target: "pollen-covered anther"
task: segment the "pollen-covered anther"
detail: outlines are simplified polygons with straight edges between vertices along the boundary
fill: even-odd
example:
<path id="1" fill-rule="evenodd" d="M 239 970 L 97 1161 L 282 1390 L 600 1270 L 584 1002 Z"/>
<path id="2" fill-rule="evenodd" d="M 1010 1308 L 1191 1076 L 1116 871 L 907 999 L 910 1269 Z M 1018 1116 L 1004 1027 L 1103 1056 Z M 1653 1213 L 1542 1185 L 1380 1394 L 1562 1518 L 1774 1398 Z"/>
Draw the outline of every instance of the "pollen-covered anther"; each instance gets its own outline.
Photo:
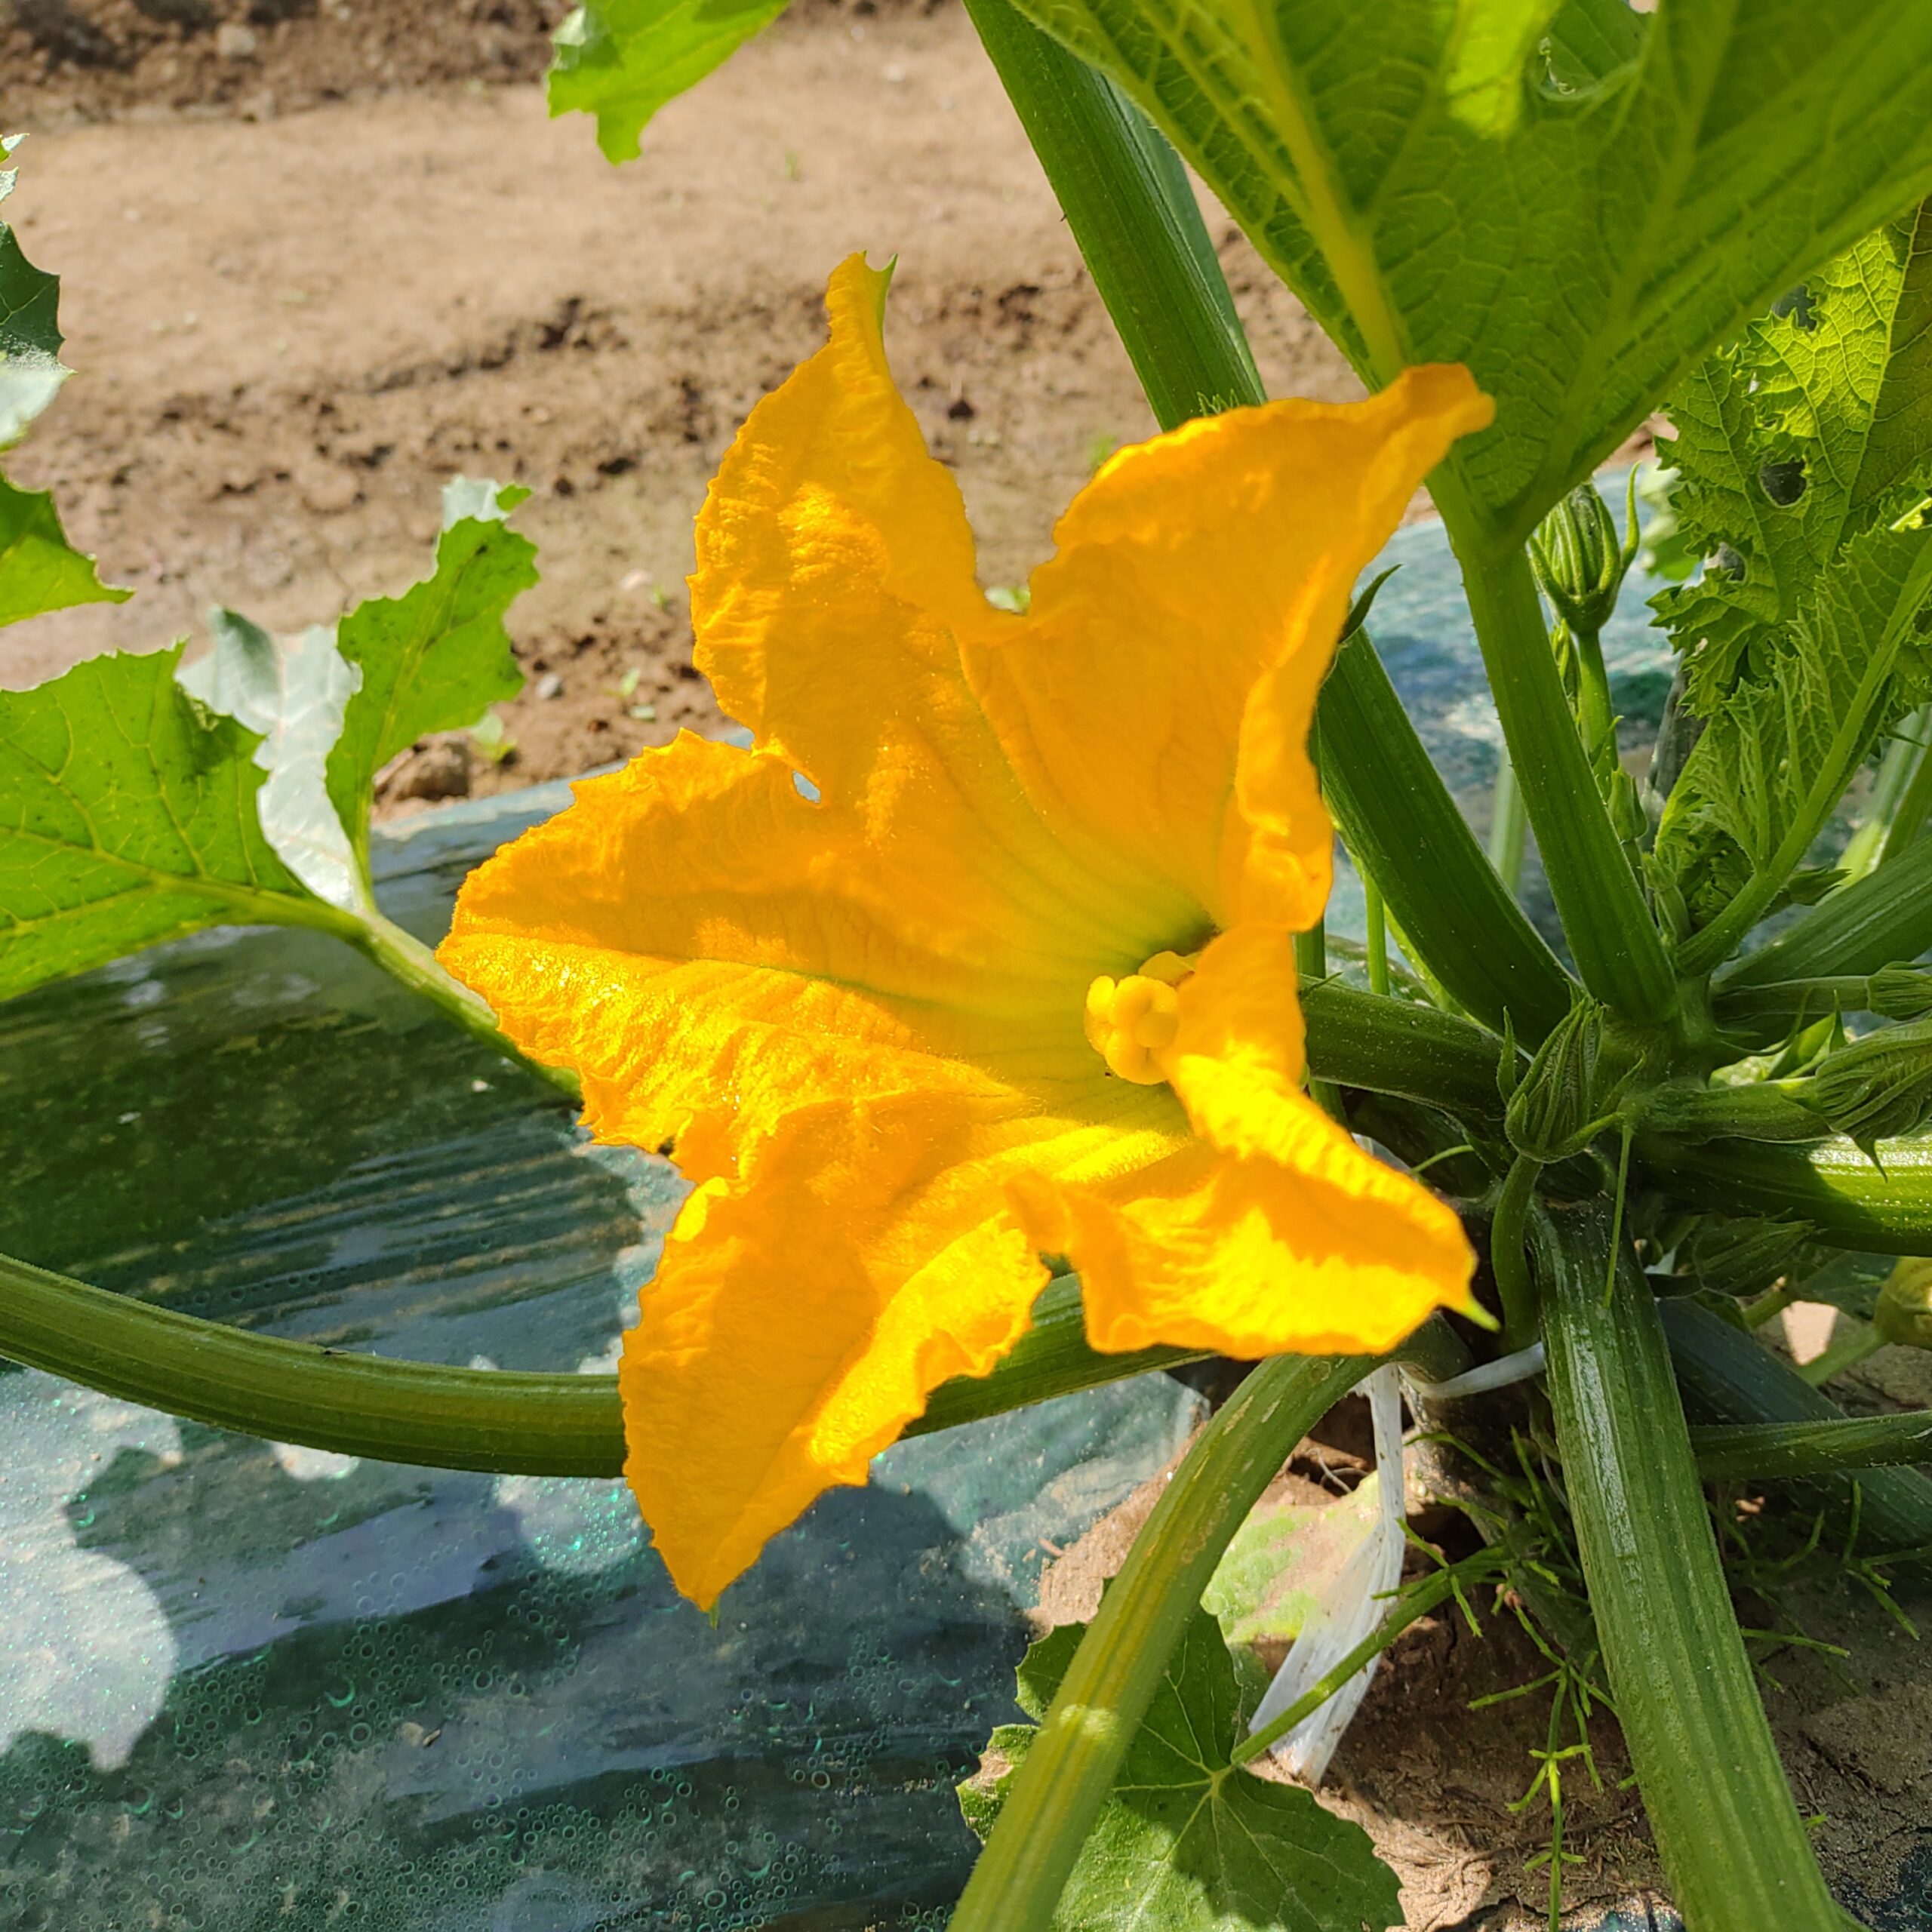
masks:
<path id="1" fill-rule="evenodd" d="M 1087 1038 L 1114 1075 L 1137 1084 L 1158 1085 L 1168 1078 L 1161 1061 L 1177 1035 L 1179 1014 L 1178 986 L 1194 971 L 1194 961 L 1164 950 L 1146 961 L 1136 973 L 1117 980 L 1106 975 L 1097 977 L 1090 986 L 1085 1001 L 1084 1023 Z"/>

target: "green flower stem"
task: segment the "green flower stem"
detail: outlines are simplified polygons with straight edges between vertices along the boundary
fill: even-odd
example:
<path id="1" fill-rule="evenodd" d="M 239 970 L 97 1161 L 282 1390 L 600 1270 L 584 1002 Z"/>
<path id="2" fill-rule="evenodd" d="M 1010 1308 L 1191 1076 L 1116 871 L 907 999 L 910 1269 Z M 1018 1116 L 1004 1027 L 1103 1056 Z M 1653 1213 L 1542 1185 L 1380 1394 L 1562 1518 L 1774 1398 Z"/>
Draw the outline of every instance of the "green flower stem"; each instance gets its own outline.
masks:
<path id="1" fill-rule="evenodd" d="M 950 1932 L 1047 1932 L 1069 1876 L 1110 1792 L 1127 1747 L 1143 1720 L 1183 1633 L 1227 1544 L 1294 1447 L 1328 1409 L 1375 1364 L 1371 1359 L 1279 1357 L 1259 1366 L 1194 1441 L 1109 1588 L 1008 1795 L 996 1823 L 950 1922 Z"/>
<path id="2" fill-rule="evenodd" d="M 1171 146 L 1113 84 L 1067 52 L 1003 0 L 967 0 L 968 11 L 1053 189 L 1162 429 L 1171 429 L 1193 417 L 1264 401 L 1266 394 L 1184 171 Z"/>
<path id="3" fill-rule="evenodd" d="M 1499 878 L 1512 897 L 1519 891 L 1526 847 L 1527 821 L 1521 791 L 1516 781 L 1514 768 L 1506 746 L 1500 755 L 1492 793 L 1491 823 L 1486 855 Z"/>
<path id="4" fill-rule="evenodd" d="M 1864 822 L 1848 840 L 1838 863 L 1849 879 L 1861 877 L 1882 860 L 1897 831 L 1900 844 L 1910 841 L 1923 818 L 1908 822 L 1901 809 L 1911 795 L 1915 777 L 1923 771 L 1922 755 L 1927 732 L 1932 729 L 1932 707 L 1922 707 L 1897 730 L 1883 753 Z"/>
<path id="5" fill-rule="evenodd" d="M 1866 876 L 1831 894 L 1789 932 L 1720 974 L 1712 983 L 1713 1000 L 1721 1003 L 1730 993 L 1781 981 L 1875 972 L 1890 963 L 1912 961 L 1932 946 L 1932 839 L 1919 838 L 1903 847 Z"/>
<path id="6" fill-rule="evenodd" d="M 1325 757 L 1324 792 L 1349 851 L 1383 891 L 1388 913 L 1434 977 L 1463 1007 L 1498 1030 L 1508 1014 L 1520 1039 L 1537 1042 L 1569 1011 L 1571 980 L 1493 869 L 1431 761 L 1365 631 L 1358 630 L 1343 645 L 1320 695 L 1318 718 Z"/>
<path id="7" fill-rule="evenodd" d="M 624 1438 L 614 1377 L 522 1374 L 456 1368 L 336 1350 L 257 1334 L 153 1306 L 54 1274 L 11 1257 L 0 1257 L 0 1355 L 119 1398 L 240 1432 L 381 1460 L 460 1469 L 555 1475 L 615 1475 L 623 1466 Z"/>
<path id="8" fill-rule="evenodd" d="M 1932 1135 L 1880 1143 L 1882 1168 L 1839 1136 L 1802 1146 L 1731 1139 L 1700 1140 L 1646 1131 L 1638 1135 L 1635 1149 L 1647 1184 L 1679 1203 L 1703 1211 L 1810 1220 L 1826 1243 L 1878 1254 L 1932 1255 Z"/>
<path id="9" fill-rule="evenodd" d="M 372 910 L 356 917 L 353 927 L 336 929 L 372 961 L 438 1008 L 447 1017 L 499 1053 L 528 1066 L 541 1078 L 572 1098 L 581 1098 L 581 1087 L 577 1075 L 568 1069 L 546 1067 L 528 1059 L 500 1030 L 488 1003 L 443 970 L 429 948 L 380 913 Z"/>
<path id="10" fill-rule="evenodd" d="M 1503 1355 L 1514 1354 L 1531 1346 L 1537 1334 L 1538 1306 L 1525 1254 L 1529 1217 L 1541 1164 L 1526 1155 L 1518 1155 L 1512 1163 L 1499 1192 L 1491 1226 L 1489 1247 L 1491 1269 L 1502 1305 L 1503 1327 L 1498 1346 Z"/>
<path id="11" fill-rule="evenodd" d="M 1386 998 L 1391 992 L 1386 912 L 1381 892 L 1370 873 L 1361 872 L 1364 897 L 1365 950 L 1371 993 Z"/>
<path id="12" fill-rule="evenodd" d="M 1803 1102 L 1805 1079 L 1743 1083 L 1731 1086 L 1701 1086 L 1687 1081 L 1666 1083 L 1643 1096 L 1638 1105 L 1639 1124 L 1645 1132 L 1673 1134 L 1702 1140 L 1731 1137 L 1768 1143 L 1809 1143 L 1829 1138 L 1832 1130 L 1822 1115 Z"/>
<path id="13" fill-rule="evenodd" d="M 1921 747 L 1909 783 L 1905 788 L 1890 822 L 1877 863 L 1881 866 L 1894 863 L 1917 841 L 1932 813 L 1932 749 Z M 1932 739 L 1932 706 L 1918 713 L 1918 731 L 1922 739 Z"/>
<path id="14" fill-rule="evenodd" d="M 387 1461 L 498 1472 L 608 1478 L 622 1472 L 625 1442 L 617 1377 L 463 1369 L 325 1348 L 251 1332 L 152 1306 L 0 1255 L 0 1355 L 115 1396 L 239 1432 Z M 1058 1395 L 1200 1358 L 1201 1352 L 1162 1347 L 1103 1355 L 1086 1345 L 1078 1281 L 1063 1277 L 1041 1294 L 1029 1331 L 990 1375 L 943 1383 L 906 1434 L 931 1433 Z"/>
<path id="15" fill-rule="evenodd" d="M 1579 705 L 1577 721 L 1586 752 L 1592 756 L 1607 740 L 1614 749 L 1615 715 L 1611 704 L 1607 671 L 1598 631 L 1574 628 L 1571 634 L 1576 649 L 1579 674 Z"/>
<path id="16" fill-rule="evenodd" d="M 1847 1420 L 1837 1405 L 1747 1332 L 1690 1300 L 1675 1300 L 1659 1304 L 1684 1402 L 1700 1421 L 1724 1425 L 1835 1426 Z M 1932 1545 L 1932 1481 L 1915 1469 L 1872 1466 L 1858 1478 L 1860 1537 L 1865 1550 L 1878 1552 L 1922 1550 Z M 1847 1512 L 1853 1497 L 1850 1480 L 1827 1469 L 1809 1472 L 1811 1481 Z M 1769 1466 L 1752 1472 L 1772 1476 L 1782 1472 Z"/>
<path id="17" fill-rule="evenodd" d="M 1810 1478 L 1883 1467 L 1932 1463 L 1932 1410 L 1870 1417 L 1832 1417 L 1814 1422 L 1697 1426 L 1690 1430 L 1700 1475 L 1707 1481 Z"/>
<path id="18" fill-rule="evenodd" d="M 1676 1903 L 1690 1932 L 1842 1932 L 1843 1921 L 1826 1887 L 1776 1749 L 1728 1595 L 1654 1298 L 1632 1257 L 1620 1256 L 1608 1302 L 1604 1295 L 1607 1232 L 1599 1207 L 1537 1217 L 1533 1237 L 1543 1300 L 1550 1396 L 1579 1547 L 1616 1707 Z"/>
<path id="19" fill-rule="evenodd" d="M 1554 897 L 1582 978 L 1592 992 L 1621 1017 L 1640 1024 L 1659 1025 L 1671 1019 L 1676 1004 L 1675 976 L 1599 793 L 1574 725 L 1549 641 L 1529 561 L 1520 547 L 1498 548 L 1479 534 L 1481 525 L 1460 496 L 1451 466 L 1444 466 L 1430 479 L 1462 570 L 1466 596 L 1510 755 Z"/>
<path id="20" fill-rule="evenodd" d="M 1309 1064 L 1321 1078 L 1337 1084 L 1394 1095 L 1439 1108 L 1472 1124 L 1500 1129 L 1503 1109 L 1495 1078 L 1500 1044 L 1490 1032 L 1432 1007 L 1364 993 L 1334 980 L 1303 980 L 1302 1002 Z"/>
<path id="21" fill-rule="evenodd" d="M 1266 1752 L 1344 1687 L 1374 1658 L 1387 1649 L 1402 1632 L 1460 1592 L 1464 1585 L 1503 1569 L 1512 1552 L 1500 1543 L 1483 1550 L 1463 1562 L 1437 1569 L 1395 1597 L 1382 1623 L 1298 1699 L 1266 1724 L 1239 1742 L 1230 1752 L 1230 1766 L 1238 1767 Z"/>

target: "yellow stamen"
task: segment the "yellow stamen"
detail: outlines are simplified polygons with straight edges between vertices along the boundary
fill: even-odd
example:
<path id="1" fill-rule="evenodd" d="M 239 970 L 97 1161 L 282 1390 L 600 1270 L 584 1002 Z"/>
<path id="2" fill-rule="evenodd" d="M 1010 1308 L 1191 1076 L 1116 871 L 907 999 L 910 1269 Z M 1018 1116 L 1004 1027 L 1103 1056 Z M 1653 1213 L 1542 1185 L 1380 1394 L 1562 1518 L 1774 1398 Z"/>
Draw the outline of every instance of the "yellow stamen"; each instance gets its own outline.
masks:
<path id="1" fill-rule="evenodd" d="M 1117 981 L 1107 975 L 1097 977 L 1088 988 L 1083 1016 L 1086 1036 L 1115 1076 L 1140 1084 L 1162 1084 L 1167 1077 L 1161 1058 L 1176 1039 L 1178 1026 L 1179 987 L 1194 971 L 1194 961 L 1168 950 L 1153 955 L 1136 973 Z"/>

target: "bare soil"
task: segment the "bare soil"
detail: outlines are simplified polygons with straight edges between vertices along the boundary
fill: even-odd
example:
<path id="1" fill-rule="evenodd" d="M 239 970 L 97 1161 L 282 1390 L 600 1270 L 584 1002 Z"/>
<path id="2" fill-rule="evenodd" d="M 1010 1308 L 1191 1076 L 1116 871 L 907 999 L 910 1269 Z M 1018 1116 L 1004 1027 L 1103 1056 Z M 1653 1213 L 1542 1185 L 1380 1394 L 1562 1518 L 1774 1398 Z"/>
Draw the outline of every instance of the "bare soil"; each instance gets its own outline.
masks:
<path id="1" fill-rule="evenodd" d="M 1147 409 L 1046 185 L 960 11 L 848 15 L 826 5 L 782 22 L 651 126 L 642 159 L 617 169 L 602 161 L 585 117 L 547 122 L 536 85 L 490 77 L 538 72 L 546 45 L 537 8 L 458 28 L 457 11 L 408 5 L 300 15 L 258 28 L 247 57 L 220 56 L 208 30 L 157 23 L 127 0 L 72 0 L 125 51 L 111 62 L 22 55 L 7 71 L 46 70 L 0 91 L 8 125 L 38 123 L 11 208 L 33 259 L 61 274 L 72 380 L 8 466 L 17 481 L 54 489 L 72 539 L 139 594 L 128 605 L 63 613 L 0 632 L 0 685 L 36 682 L 83 654 L 200 636 L 214 601 L 281 629 L 327 620 L 360 596 L 396 591 L 426 569 L 442 483 L 460 472 L 530 485 L 518 525 L 539 543 L 544 581 L 512 614 L 530 688 L 502 712 L 515 751 L 498 766 L 471 751 L 458 788 L 485 792 L 576 772 L 721 721 L 691 664 L 684 580 L 706 483 L 746 410 L 822 340 L 825 276 L 852 249 L 898 258 L 888 334 L 900 382 L 968 499 L 989 584 L 1017 581 L 1049 549 L 1051 521 L 1107 448 L 1151 432 Z M 1357 386 L 1327 342 L 1217 215 L 1233 278 L 1274 389 L 1340 398 Z"/>

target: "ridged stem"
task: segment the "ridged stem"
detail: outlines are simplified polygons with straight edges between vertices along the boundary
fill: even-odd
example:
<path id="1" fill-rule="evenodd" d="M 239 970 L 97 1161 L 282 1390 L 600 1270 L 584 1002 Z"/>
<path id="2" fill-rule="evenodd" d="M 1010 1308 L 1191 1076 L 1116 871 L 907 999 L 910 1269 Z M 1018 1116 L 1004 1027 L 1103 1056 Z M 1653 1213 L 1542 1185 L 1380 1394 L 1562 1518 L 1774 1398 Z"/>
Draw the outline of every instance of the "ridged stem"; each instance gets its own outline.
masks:
<path id="1" fill-rule="evenodd" d="M 1638 1024 L 1660 1025 L 1673 1015 L 1677 1000 L 1675 976 L 1601 797 L 1563 693 L 1527 556 L 1519 547 L 1500 548 L 1487 540 L 1457 493 L 1452 471 L 1445 466 L 1430 479 L 1463 572 L 1466 597 L 1515 774 L 1564 928 L 1585 986 L 1616 1014 Z"/>
<path id="2" fill-rule="evenodd" d="M 1540 1217 L 1534 1240 L 1543 1302 L 1549 1390 L 1571 1509 L 1617 1711 L 1677 1905 L 1691 1932 L 1843 1932 L 1844 1920 L 1826 1887 L 1770 1731 L 1727 1592 L 1654 1299 L 1633 1258 L 1621 1256 L 1606 1300 L 1607 1229 L 1600 1208 Z"/>
<path id="3" fill-rule="evenodd" d="M 1374 1365 L 1371 1359 L 1282 1357 L 1257 1367 L 1195 1440 L 1112 1581 L 1023 1763 L 950 1924 L 950 1932 L 1047 1932 L 1063 1889 L 1188 1623 L 1229 1542 L 1297 1442 Z"/>
<path id="4" fill-rule="evenodd" d="M 114 1396 L 243 1433 L 381 1460 L 504 1473 L 609 1478 L 621 1472 L 626 1448 L 617 1377 L 472 1370 L 334 1349 L 251 1332 L 155 1306 L 0 1255 L 0 1355 Z M 1078 1283 L 1064 1277 L 1039 1297 L 1029 1331 L 991 1375 L 943 1383 L 906 1435 L 947 1429 L 1044 1399 L 1198 1358 L 1198 1352 L 1162 1347 L 1103 1355 L 1087 1346 Z"/>

